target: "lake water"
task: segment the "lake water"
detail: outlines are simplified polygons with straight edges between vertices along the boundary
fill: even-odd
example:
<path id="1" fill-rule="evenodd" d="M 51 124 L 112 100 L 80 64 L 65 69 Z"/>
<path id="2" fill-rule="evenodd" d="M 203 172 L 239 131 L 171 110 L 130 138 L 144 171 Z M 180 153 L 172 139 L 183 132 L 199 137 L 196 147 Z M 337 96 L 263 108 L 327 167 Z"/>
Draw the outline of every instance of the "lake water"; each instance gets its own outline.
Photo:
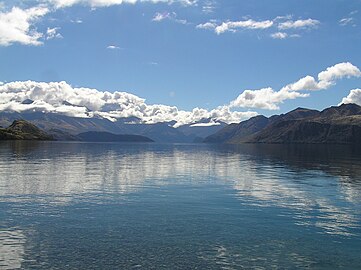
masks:
<path id="1" fill-rule="evenodd" d="M 249 145 L 237 146 L 145 144 L 100 144 L 47 142 L 5 142 L 0 144 L 0 269 L 251 269 L 286 269 L 293 268 L 330 269 L 338 268 L 361 269 L 361 150 L 343 146 L 321 146 Z"/>

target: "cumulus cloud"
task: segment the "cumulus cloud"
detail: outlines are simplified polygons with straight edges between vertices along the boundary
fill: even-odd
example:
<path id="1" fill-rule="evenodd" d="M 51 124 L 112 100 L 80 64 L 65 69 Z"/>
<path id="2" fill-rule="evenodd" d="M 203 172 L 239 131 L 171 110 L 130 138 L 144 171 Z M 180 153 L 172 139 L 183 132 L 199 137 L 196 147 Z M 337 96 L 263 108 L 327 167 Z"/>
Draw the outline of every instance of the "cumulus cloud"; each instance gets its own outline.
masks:
<path id="1" fill-rule="evenodd" d="M 278 27 L 280 30 L 293 29 L 299 29 L 312 28 L 316 27 L 321 23 L 317 20 L 313 19 L 308 18 L 310 19 L 302 19 L 294 21 L 292 20 L 288 20 L 284 22 L 280 23 L 279 23 Z"/>
<path id="2" fill-rule="evenodd" d="M 270 110 L 278 110 L 279 108 L 278 104 L 282 103 L 286 100 L 295 99 L 301 97 L 307 97 L 310 95 L 297 92 L 284 90 L 276 91 L 269 87 L 270 88 L 265 88 L 257 90 L 246 90 L 233 101 L 230 104 L 231 107 L 241 107 L 256 108 Z"/>
<path id="3" fill-rule="evenodd" d="M 345 78 L 357 77 L 361 77 L 361 72 L 358 67 L 355 66 L 348 62 L 343 62 L 345 63 L 340 63 L 328 68 L 324 71 L 323 71 L 318 74 L 318 80 L 311 76 L 307 76 L 301 79 L 294 83 L 287 85 L 283 89 L 290 91 L 314 90 L 323 90 L 328 88 L 334 85 L 337 80 Z"/>
<path id="4" fill-rule="evenodd" d="M 0 46 L 8 46 L 14 43 L 18 43 L 26 45 L 33 45 L 37 46 L 42 44 L 41 38 L 44 37 L 42 33 L 37 32 L 34 23 L 44 16 L 49 12 L 48 8 L 40 6 L 27 9 L 22 9 L 17 7 L 13 7 L 10 11 L 4 12 L 0 12 Z"/>
<path id="5" fill-rule="evenodd" d="M 361 106 L 361 89 L 358 88 L 356 89 L 351 90 L 348 96 L 343 98 L 340 104 L 344 104 L 353 103 L 357 104 Z"/>
<path id="6" fill-rule="evenodd" d="M 332 85 L 335 80 L 344 78 L 359 77 L 361 76 L 361 72 L 358 67 L 355 66 L 348 62 L 343 62 L 345 63 L 340 63 L 328 68 L 324 71 L 323 71 L 318 74 L 318 78 L 320 82 L 324 82 L 325 85 Z"/>
<path id="7" fill-rule="evenodd" d="M 300 93 L 300 91 L 308 91 L 323 90 L 328 88 L 335 84 L 337 80 L 344 78 L 361 77 L 361 71 L 355 66 L 348 62 L 345 62 L 334 65 L 319 73 L 317 81 L 314 77 L 309 75 L 304 77 L 293 83 L 287 85 L 277 91 L 271 88 L 266 88 L 255 90 L 246 90 L 230 103 L 230 107 L 240 107 L 257 108 L 271 110 L 275 110 L 279 109 L 279 104 L 283 103 L 286 100 L 309 96 L 309 93 Z"/>
<path id="8" fill-rule="evenodd" d="M 171 121 L 176 120 L 176 126 L 193 123 L 209 117 L 215 121 L 223 121 L 228 123 L 239 122 L 256 115 L 256 112 L 240 112 L 234 111 L 228 106 L 221 106 L 211 111 L 199 108 L 195 108 L 191 111 L 180 110 L 176 107 L 159 104 L 147 104 L 144 99 L 125 92 L 110 92 L 87 88 L 75 88 L 65 82 L 49 82 L 51 83 L 28 81 L 6 83 L 0 86 L 0 111 L 14 111 L 18 112 L 29 111 L 34 111 L 58 113 L 76 117 L 103 117 L 116 122 L 117 118 L 134 116 L 139 118 L 145 123 L 153 123 Z M 23 102 L 29 100 L 34 102 Z"/>

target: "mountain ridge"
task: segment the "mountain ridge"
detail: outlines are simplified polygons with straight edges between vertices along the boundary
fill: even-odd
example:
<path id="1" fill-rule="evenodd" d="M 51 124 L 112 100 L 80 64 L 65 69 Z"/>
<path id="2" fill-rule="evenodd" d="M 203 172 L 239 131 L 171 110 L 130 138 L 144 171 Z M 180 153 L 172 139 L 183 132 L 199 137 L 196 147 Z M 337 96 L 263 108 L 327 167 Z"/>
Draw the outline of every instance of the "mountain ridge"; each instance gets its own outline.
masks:
<path id="1" fill-rule="evenodd" d="M 243 143 L 279 143 L 290 144 L 294 143 L 299 144 L 313 143 L 318 144 L 357 144 L 361 143 L 361 106 L 354 104 L 341 104 L 343 105 L 330 107 L 320 111 L 303 108 L 298 108 L 285 114 L 268 117 L 257 116 L 243 122 L 229 126 L 206 138 L 203 142 L 210 143 L 228 143 L 232 144 Z"/>
<path id="2" fill-rule="evenodd" d="M 4 111 L 0 113 L 0 126 L 9 126 L 14 120 L 23 119 L 35 125 L 41 129 L 53 135 L 58 140 L 72 140 L 72 137 L 78 134 L 91 131 L 102 132 L 107 132 L 115 134 L 128 134 L 144 136 L 149 138 L 156 142 L 179 143 L 191 143 L 195 141 L 203 141 L 204 138 L 216 132 L 227 125 L 223 122 L 219 122 L 214 123 L 212 119 L 206 119 L 187 125 L 183 125 L 177 128 L 173 127 L 175 122 L 163 122 L 151 124 L 146 124 L 136 117 L 126 117 L 120 118 L 113 122 L 108 119 L 99 117 L 84 118 L 68 116 L 61 114 L 37 112 L 29 111 L 20 113 L 16 112 L 8 112 Z M 204 122 L 211 123 L 211 126 L 195 127 L 191 125 Z"/>

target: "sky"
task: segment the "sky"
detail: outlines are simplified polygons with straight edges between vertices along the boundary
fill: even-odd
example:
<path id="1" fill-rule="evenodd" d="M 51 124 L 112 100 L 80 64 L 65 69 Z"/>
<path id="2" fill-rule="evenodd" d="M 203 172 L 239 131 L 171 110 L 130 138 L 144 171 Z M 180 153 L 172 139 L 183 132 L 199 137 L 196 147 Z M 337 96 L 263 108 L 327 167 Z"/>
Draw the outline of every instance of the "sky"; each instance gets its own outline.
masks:
<path id="1" fill-rule="evenodd" d="M 270 115 L 284 113 L 297 107 L 320 109 L 342 103 L 361 103 L 361 0 L 271 0 L 265 1 L 253 0 L 59 0 L 0 0 L 0 110 L 16 110 L 35 109 L 73 114 L 82 117 L 88 115 L 87 110 L 110 119 L 134 115 L 148 122 L 176 120 L 180 123 L 187 123 L 208 117 L 229 122 L 238 122 L 258 114 Z M 20 104 L 26 97 L 35 100 L 35 104 Z"/>

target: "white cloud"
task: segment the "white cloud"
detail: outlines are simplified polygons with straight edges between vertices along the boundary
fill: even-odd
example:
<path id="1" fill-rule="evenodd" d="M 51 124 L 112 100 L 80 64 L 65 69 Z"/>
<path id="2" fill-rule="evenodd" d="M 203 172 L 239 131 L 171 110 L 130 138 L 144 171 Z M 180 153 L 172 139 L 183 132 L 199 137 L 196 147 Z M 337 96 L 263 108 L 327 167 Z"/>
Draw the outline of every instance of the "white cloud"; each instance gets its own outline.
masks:
<path id="1" fill-rule="evenodd" d="M 218 126 L 222 124 L 218 122 L 212 122 L 212 121 L 208 123 L 197 123 L 190 126 L 191 127 L 203 127 Z"/>
<path id="2" fill-rule="evenodd" d="M 346 78 L 357 77 L 361 77 L 361 71 L 355 66 L 348 62 L 343 62 L 345 63 L 340 63 L 328 68 L 324 71 L 320 72 L 318 75 L 318 80 L 311 76 L 307 76 L 301 79 L 294 83 L 288 85 L 283 88 L 290 91 L 315 90 L 323 90 L 328 88 L 335 84 L 336 80 Z"/>
<path id="3" fill-rule="evenodd" d="M 341 26 L 345 26 L 348 25 L 353 24 L 354 20 L 352 17 L 348 17 L 350 18 L 344 18 L 340 20 L 339 19 L 339 23 Z"/>
<path id="4" fill-rule="evenodd" d="M 46 35 L 46 39 L 48 40 L 58 38 L 56 39 L 63 38 L 63 37 L 59 32 L 58 34 L 58 30 L 60 30 L 60 27 L 56 27 L 54 28 L 47 28 Z"/>
<path id="5" fill-rule="evenodd" d="M 170 16 L 171 16 L 169 12 L 159 13 L 158 11 L 154 16 L 152 20 L 152 21 L 159 22 L 164 20 L 170 18 Z"/>
<path id="6" fill-rule="evenodd" d="M 107 46 L 107 49 L 114 50 L 120 50 L 120 47 L 119 47 L 115 45 L 111 45 Z"/>
<path id="7" fill-rule="evenodd" d="M 50 10 L 46 7 L 39 6 L 27 9 L 22 9 L 17 7 L 13 7 L 10 11 L 6 12 L 0 12 L 0 46 L 8 46 L 14 43 L 18 43 L 26 45 L 33 45 L 37 46 L 42 44 L 41 38 L 43 37 L 43 34 L 38 32 L 37 31 L 34 25 L 40 18 L 46 15 Z"/>
<path id="8" fill-rule="evenodd" d="M 274 20 L 274 22 L 289 20 L 291 20 L 293 17 L 293 15 L 289 14 L 287 15 L 281 16 L 277 16 Z"/>
<path id="9" fill-rule="evenodd" d="M 311 19 L 299 20 L 293 21 L 291 14 L 286 16 L 277 16 L 277 18 L 260 21 L 256 21 L 247 17 L 244 18 L 244 20 L 236 21 L 227 21 L 211 20 L 207 22 L 203 23 L 197 25 L 196 28 L 201 29 L 205 29 L 214 31 L 217 35 L 227 32 L 236 32 L 240 29 L 250 29 L 254 30 L 259 29 L 273 29 L 278 28 L 278 30 L 283 30 L 270 34 L 271 37 L 275 39 L 284 39 L 290 37 L 300 37 L 300 34 L 296 33 L 286 33 L 287 30 L 299 31 L 303 29 L 308 29 L 317 27 L 321 23 L 317 20 Z"/>
<path id="10" fill-rule="evenodd" d="M 357 104 L 361 106 L 361 89 L 357 89 L 359 88 L 351 90 L 348 96 L 342 99 L 341 103 L 339 104 L 344 104 L 353 103 Z"/>
<path id="11" fill-rule="evenodd" d="M 288 85 L 277 91 L 271 88 L 266 88 L 255 90 L 246 90 L 228 105 L 218 107 L 212 110 L 196 108 L 190 111 L 180 110 L 176 107 L 159 104 L 147 104 L 144 99 L 125 92 L 110 92 L 87 88 L 75 88 L 65 82 L 52 82 L 48 83 L 29 81 L 23 81 L 0 84 L 0 111 L 15 111 L 19 112 L 30 110 L 58 113 L 78 117 L 103 117 L 114 121 L 118 118 L 134 116 L 139 118 L 146 123 L 162 122 L 176 120 L 176 126 L 194 123 L 208 117 L 216 121 L 223 121 L 227 123 L 237 123 L 256 115 L 255 111 L 234 111 L 233 108 L 253 108 L 273 110 L 279 109 L 279 105 L 285 101 L 291 99 L 307 97 L 311 94 L 299 91 L 327 89 L 339 79 L 351 77 L 361 77 L 361 71 L 350 63 L 339 63 L 318 74 L 318 80 L 311 76 L 307 76 L 292 84 Z M 355 102 L 356 98 L 361 96 L 359 89 L 355 89 L 343 102 Z M 27 99 L 34 100 L 32 104 L 21 104 Z"/>
<path id="12" fill-rule="evenodd" d="M 266 29 L 272 27 L 273 23 L 274 22 L 270 20 L 260 21 L 255 21 L 251 19 L 247 19 L 249 20 L 241 21 L 230 21 L 224 22 L 219 25 L 215 27 L 215 31 L 218 35 L 227 32 L 227 31 L 234 32 L 238 29 L 242 28 L 245 29 Z"/>
<path id="13" fill-rule="evenodd" d="M 272 34 L 271 33 L 271 38 L 275 39 L 279 39 L 294 38 L 298 38 L 302 36 L 299 34 L 289 34 L 285 32 L 277 32 Z"/>
<path id="14" fill-rule="evenodd" d="M 290 20 L 280 23 L 279 23 L 278 27 L 280 30 L 293 29 L 300 29 L 317 27 L 320 23 L 318 20 L 312 19 L 307 19 L 303 20 L 302 19 L 298 20 L 295 21 L 291 20 Z"/>
<path id="15" fill-rule="evenodd" d="M 358 13 L 358 10 L 353 10 L 355 11 L 351 11 L 348 15 L 348 16 L 343 18 L 339 20 L 339 25 L 343 26 L 347 26 L 350 25 L 355 27 L 356 25 L 355 18 L 353 16 Z"/>
<path id="16" fill-rule="evenodd" d="M 108 7 L 113 5 L 130 4 L 135 4 L 139 2 L 157 3 L 161 3 L 170 4 L 178 3 L 184 6 L 191 6 L 196 5 L 198 1 L 196 0 L 47 0 L 45 1 L 53 5 L 57 8 L 63 8 L 68 7 L 79 4 L 81 5 L 93 7 Z"/>
<path id="17" fill-rule="evenodd" d="M 71 20 L 72 23 L 81 24 L 84 22 L 80 19 L 75 19 L 77 20 Z"/>
<path id="18" fill-rule="evenodd" d="M 218 26 L 217 25 L 215 22 L 209 21 L 211 22 L 207 22 L 202 24 L 198 24 L 196 27 L 196 28 L 201 29 L 213 30 L 214 29 Z"/>
<path id="19" fill-rule="evenodd" d="M 247 19 L 249 20 L 239 21 L 229 21 L 218 23 L 214 20 L 201 24 L 197 24 L 196 28 L 201 29 L 213 30 L 217 35 L 222 34 L 226 32 L 235 32 L 239 29 L 266 29 L 272 27 L 273 23 L 274 22 L 270 20 L 260 21 L 255 21 L 251 19 Z"/>
<path id="20" fill-rule="evenodd" d="M 0 111 L 15 111 L 19 112 L 30 110 L 58 113 L 78 117 L 91 117 L 100 116 L 114 121 L 116 118 L 134 116 L 138 117 L 146 123 L 152 123 L 170 121 L 177 121 L 176 127 L 185 124 L 190 124 L 205 118 L 211 118 L 229 123 L 238 122 L 245 120 L 258 114 L 255 112 L 241 112 L 233 111 L 227 106 L 221 106 L 211 111 L 199 108 L 196 108 L 190 111 L 179 110 L 177 107 L 158 104 L 148 105 L 145 100 L 134 95 L 124 92 L 103 92 L 95 89 L 83 88 L 74 88 L 65 82 L 53 82 L 49 83 L 29 81 L 23 81 L 21 82 L 11 82 L 0 86 Z M 30 104 L 21 104 L 26 98 L 35 101 Z"/>
<path id="21" fill-rule="evenodd" d="M 306 76 L 294 83 L 287 85 L 277 92 L 271 88 L 265 88 L 257 90 L 246 90 L 235 100 L 230 103 L 230 107 L 242 107 L 266 109 L 271 110 L 275 110 L 279 109 L 279 104 L 283 103 L 286 100 L 309 96 L 309 94 L 298 92 L 302 91 L 323 90 L 328 88 L 335 84 L 338 79 L 354 77 L 361 77 L 361 71 L 355 66 L 350 63 L 346 62 L 344 63 L 340 63 L 328 68 L 318 74 L 318 80 L 311 76 Z"/>
<path id="22" fill-rule="evenodd" d="M 279 32 L 271 34 L 271 37 L 274 39 L 284 39 L 288 37 L 288 34 L 284 32 Z"/>
<path id="23" fill-rule="evenodd" d="M 156 22 L 160 22 L 165 20 L 169 20 L 182 24 L 187 24 L 187 20 L 183 19 L 177 19 L 177 13 L 173 12 L 162 12 L 164 13 L 157 12 L 154 16 L 152 20 L 152 21 Z"/>
<path id="24" fill-rule="evenodd" d="M 355 66 L 348 62 L 343 62 L 345 63 L 340 63 L 326 69 L 326 70 L 319 73 L 318 76 L 319 81 L 324 81 L 329 82 L 332 84 L 333 81 L 337 79 L 341 79 L 345 77 L 349 78 L 352 77 L 359 77 L 361 76 L 361 72 L 358 67 Z"/>
<path id="25" fill-rule="evenodd" d="M 303 94 L 298 92 L 290 91 L 285 90 L 275 91 L 271 88 L 264 88 L 257 90 L 246 90 L 233 101 L 230 104 L 231 107 L 243 107 L 264 109 L 271 110 L 278 110 L 279 108 L 278 104 L 282 103 L 286 100 L 293 99 L 301 97 L 308 97 L 310 94 Z"/>

